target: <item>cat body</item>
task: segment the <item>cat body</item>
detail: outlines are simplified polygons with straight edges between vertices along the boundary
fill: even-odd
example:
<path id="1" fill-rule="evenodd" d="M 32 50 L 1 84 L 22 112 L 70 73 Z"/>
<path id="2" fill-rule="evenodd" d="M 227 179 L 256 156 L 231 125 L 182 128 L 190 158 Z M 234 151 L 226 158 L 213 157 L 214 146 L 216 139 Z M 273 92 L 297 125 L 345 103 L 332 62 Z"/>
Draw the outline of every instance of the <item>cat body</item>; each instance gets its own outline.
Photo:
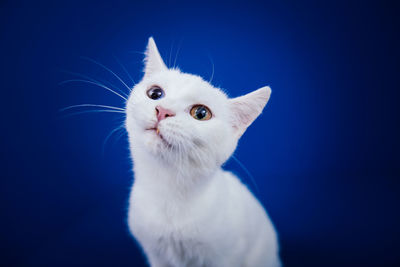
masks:
<path id="1" fill-rule="evenodd" d="M 271 222 L 262 206 L 244 185 L 232 174 L 221 169 L 221 165 L 231 156 L 240 137 L 251 123 L 261 112 L 269 98 L 270 89 L 265 87 L 241 97 L 230 99 L 221 91 L 199 77 L 166 67 L 155 45 L 154 41 L 151 37 L 147 46 L 144 79 L 134 87 L 127 103 L 127 113 L 126 126 L 128 132 L 135 177 L 129 203 L 128 224 L 131 231 L 142 247 L 152 267 L 169 266 L 173 267 L 204 266 L 226 267 L 231 266 L 255 267 L 260 266 L 280 266 L 278 251 L 277 235 Z"/>

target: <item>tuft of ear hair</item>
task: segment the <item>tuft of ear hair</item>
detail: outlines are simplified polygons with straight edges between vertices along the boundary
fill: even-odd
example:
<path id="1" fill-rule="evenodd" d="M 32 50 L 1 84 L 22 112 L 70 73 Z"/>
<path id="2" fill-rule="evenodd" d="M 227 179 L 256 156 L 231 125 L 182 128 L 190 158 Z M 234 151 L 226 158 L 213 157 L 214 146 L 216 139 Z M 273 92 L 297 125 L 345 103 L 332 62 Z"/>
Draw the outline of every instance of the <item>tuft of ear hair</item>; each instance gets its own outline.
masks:
<path id="1" fill-rule="evenodd" d="M 168 69 L 163 60 L 159 52 L 153 37 L 150 37 L 148 41 L 147 48 L 145 54 L 145 60 L 144 58 L 145 65 L 144 70 L 145 76 L 147 76 L 160 71 Z"/>
<path id="2" fill-rule="evenodd" d="M 266 86 L 245 95 L 231 99 L 229 100 L 230 104 L 230 108 L 232 112 L 232 124 L 238 139 L 251 124 L 261 113 L 270 98 L 271 90 L 269 86 Z"/>

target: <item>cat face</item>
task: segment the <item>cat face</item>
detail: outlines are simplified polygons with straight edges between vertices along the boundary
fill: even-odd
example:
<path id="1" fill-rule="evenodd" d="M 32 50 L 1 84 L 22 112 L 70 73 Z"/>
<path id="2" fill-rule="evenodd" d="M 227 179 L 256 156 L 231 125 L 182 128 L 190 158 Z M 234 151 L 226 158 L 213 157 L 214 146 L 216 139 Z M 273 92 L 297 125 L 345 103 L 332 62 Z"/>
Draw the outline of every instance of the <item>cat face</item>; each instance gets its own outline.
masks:
<path id="1" fill-rule="evenodd" d="M 145 73 L 143 79 L 133 89 L 127 103 L 126 126 L 129 134 L 129 138 L 134 155 L 138 153 L 148 153 L 165 162 L 179 166 L 183 164 L 198 168 L 207 168 L 211 169 L 224 163 L 230 156 L 236 147 L 238 140 L 245 130 L 260 113 L 267 102 L 270 94 L 269 86 L 262 88 L 252 93 L 238 98 L 230 99 L 219 89 L 214 87 L 200 77 L 195 75 L 184 73 L 176 69 L 168 69 L 162 59 L 152 38 L 150 38 L 147 48 L 145 63 Z"/>

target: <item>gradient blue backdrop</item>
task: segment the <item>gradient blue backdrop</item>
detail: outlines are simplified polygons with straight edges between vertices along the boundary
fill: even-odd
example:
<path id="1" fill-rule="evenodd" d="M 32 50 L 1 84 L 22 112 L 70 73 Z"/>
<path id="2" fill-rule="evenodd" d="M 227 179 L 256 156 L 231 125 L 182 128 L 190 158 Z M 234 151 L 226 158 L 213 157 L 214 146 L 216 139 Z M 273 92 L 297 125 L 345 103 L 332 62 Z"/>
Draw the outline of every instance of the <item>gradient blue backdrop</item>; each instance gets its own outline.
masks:
<path id="1" fill-rule="evenodd" d="M 332 1 L 196 2 L 112 1 L 73 2 L 50 1 L 46 2 L 0 1 L 0 75 L 2 127 L 0 134 L 1 145 L 0 230 L 1 249 L 0 266 L 65 266 L 91 264 L 95 266 L 145 266 L 145 259 L 128 232 L 126 222 L 127 199 L 133 179 L 125 135 L 114 135 L 102 150 L 104 138 L 124 119 L 117 114 L 85 114 L 62 119 L 58 109 L 83 102 L 122 106 L 120 99 L 99 88 L 82 84 L 58 85 L 62 81 L 76 77 L 62 70 L 77 72 L 121 86 L 114 77 L 99 67 L 80 58 L 86 56 L 96 59 L 114 70 L 131 86 L 131 80 L 114 58 L 119 58 L 136 81 L 141 78 L 142 56 L 148 37 L 154 36 L 166 63 L 175 61 L 182 70 L 198 74 L 208 79 L 212 73 L 212 61 L 215 68 L 213 83 L 227 90 L 230 96 L 239 96 L 265 85 L 271 85 L 273 93 L 264 113 L 248 130 L 243 137 L 235 154 L 247 167 L 256 179 L 258 193 L 244 171 L 232 160 L 225 165 L 240 175 L 266 207 L 279 232 L 282 259 L 286 266 L 387 266 L 399 264 L 399 95 L 399 45 L 398 8 L 390 1 Z"/>

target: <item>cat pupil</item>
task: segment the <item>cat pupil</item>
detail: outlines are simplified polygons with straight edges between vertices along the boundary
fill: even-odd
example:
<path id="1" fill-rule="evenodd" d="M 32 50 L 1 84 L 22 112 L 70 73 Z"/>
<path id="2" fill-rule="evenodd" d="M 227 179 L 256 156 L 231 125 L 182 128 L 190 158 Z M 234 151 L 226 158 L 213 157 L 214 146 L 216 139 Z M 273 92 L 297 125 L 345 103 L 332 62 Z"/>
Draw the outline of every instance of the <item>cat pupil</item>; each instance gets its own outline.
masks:
<path id="1" fill-rule="evenodd" d="M 202 120 L 202 121 L 211 119 L 211 112 L 206 106 L 202 105 L 197 105 L 193 106 L 190 112 L 191 116 L 194 118 L 198 120 Z"/>
<path id="2" fill-rule="evenodd" d="M 151 95 L 152 99 L 156 99 L 160 98 L 162 94 L 161 90 L 157 89 L 153 91 Z"/>
<path id="3" fill-rule="evenodd" d="M 156 100 L 163 97 L 164 95 L 164 91 L 160 88 L 155 86 L 155 87 L 150 88 L 147 92 L 148 97 L 154 100 Z"/>
<path id="4" fill-rule="evenodd" d="M 207 110 L 203 107 L 199 107 L 196 111 L 196 117 L 199 119 L 204 119 L 202 118 L 206 117 L 207 114 Z"/>
<path id="5" fill-rule="evenodd" d="M 154 89 L 151 93 L 151 98 L 154 99 L 159 99 L 162 95 L 162 93 L 161 89 Z"/>

